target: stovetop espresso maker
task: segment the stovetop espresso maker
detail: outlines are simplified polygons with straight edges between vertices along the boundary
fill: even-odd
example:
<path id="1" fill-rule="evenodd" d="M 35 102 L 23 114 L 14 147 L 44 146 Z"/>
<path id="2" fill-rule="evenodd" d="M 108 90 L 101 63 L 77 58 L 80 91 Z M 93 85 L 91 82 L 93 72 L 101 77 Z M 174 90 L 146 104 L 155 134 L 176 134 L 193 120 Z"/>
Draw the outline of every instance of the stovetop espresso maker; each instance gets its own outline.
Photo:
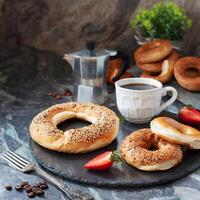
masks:
<path id="1" fill-rule="evenodd" d="M 73 69 L 74 79 L 74 89 L 75 97 L 77 102 L 89 102 L 98 104 L 102 104 L 105 102 L 107 94 L 106 78 L 105 77 L 106 73 L 106 69 L 109 61 L 110 56 L 115 56 L 117 52 L 116 51 L 97 49 L 95 43 L 96 42 L 91 41 L 86 43 L 86 47 L 85 49 L 68 54 L 64 54 L 64 59 L 70 63 Z"/>

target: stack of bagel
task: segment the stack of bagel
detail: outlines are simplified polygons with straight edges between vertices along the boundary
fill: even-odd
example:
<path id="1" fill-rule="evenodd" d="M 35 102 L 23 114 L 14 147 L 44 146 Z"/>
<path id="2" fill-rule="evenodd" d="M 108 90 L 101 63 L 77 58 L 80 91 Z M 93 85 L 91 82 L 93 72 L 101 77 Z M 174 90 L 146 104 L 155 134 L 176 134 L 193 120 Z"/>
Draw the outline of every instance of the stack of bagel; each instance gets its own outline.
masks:
<path id="1" fill-rule="evenodd" d="M 200 58 L 194 57 L 184 57 L 180 58 L 180 54 L 175 50 L 174 50 L 172 45 L 170 41 L 166 40 L 156 39 L 140 47 L 135 51 L 134 55 L 136 66 L 142 70 L 143 72 L 140 77 L 151 78 L 156 79 L 162 83 L 166 83 L 170 81 L 174 76 L 179 84 L 184 88 L 190 91 L 195 92 L 200 92 Z"/>
<path id="2" fill-rule="evenodd" d="M 120 151 L 122 156 L 127 163 L 141 170 L 148 171 L 157 171 L 170 169 L 178 164 L 182 161 L 183 155 L 181 146 L 185 146 L 189 149 L 200 150 L 200 131 L 192 127 L 181 123 L 171 118 L 167 117 L 159 117 L 152 120 L 150 124 L 150 128 L 140 129 L 135 131 L 129 135 L 125 137 L 120 146 Z"/>
<path id="3" fill-rule="evenodd" d="M 141 77 L 152 78 L 153 78 L 163 83 L 165 83 L 171 80 L 173 76 L 174 67 L 176 62 L 179 58 L 180 57 L 179 53 L 175 50 L 173 50 L 172 43 L 168 40 L 164 40 L 158 39 L 150 42 L 140 47 L 136 50 L 134 55 L 136 63 L 136 64 L 143 72 L 141 76 Z"/>

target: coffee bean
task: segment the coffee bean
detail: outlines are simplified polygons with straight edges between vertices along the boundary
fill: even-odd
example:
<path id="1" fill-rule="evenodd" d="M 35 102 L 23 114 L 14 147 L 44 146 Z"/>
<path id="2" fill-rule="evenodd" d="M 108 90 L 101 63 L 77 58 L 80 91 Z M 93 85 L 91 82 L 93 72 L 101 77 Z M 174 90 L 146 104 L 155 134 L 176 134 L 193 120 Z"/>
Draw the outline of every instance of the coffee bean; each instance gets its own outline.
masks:
<path id="1" fill-rule="evenodd" d="M 59 95 L 57 95 L 54 97 L 58 100 L 62 99 L 63 98 Z"/>
<path id="2" fill-rule="evenodd" d="M 43 189 L 47 189 L 48 187 L 48 185 L 46 184 L 40 184 L 40 188 Z"/>
<path id="3" fill-rule="evenodd" d="M 70 89 L 65 89 L 63 95 L 66 96 L 72 96 L 72 93 Z"/>
<path id="4" fill-rule="evenodd" d="M 15 190 L 19 191 L 23 190 L 23 187 L 21 185 L 17 185 L 16 187 L 15 185 Z"/>
<path id="5" fill-rule="evenodd" d="M 33 187 L 38 188 L 40 187 L 40 184 L 38 183 L 34 185 L 33 186 Z"/>
<path id="6" fill-rule="evenodd" d="M 29 184 L 25 185 L 23 187 L 24 191 L 25 190 L 30 187 L 32 186 Z"/>
<path id="7" fill-rule="evenodd" d="M 65 93 L 70 92 L 70 89 L 66 88 L 64 91 Z"/>
<path id="8" fill-rule="evenodd" d="M 41 184 L 46 184 L 48 183 L 44 180 L 43 180 L 39 182 L 39 186 Z"/>
<path id="9" fill-rule="evenodd" d="M 32 187 L 30 187 L 26 189 L 27 194 L 28 193 L 32 192 Z"/>
<path id="10" fill-rule="evenodd" d="M 70 97 L 72 94 L 71 90 L 68 94 Z"/>
<path id="11" fill-rule="evenodd" d="M 72 92 L 70 91 L 66 92 L 62 95 L 67 96 L 72 96 Z"/>
<path id="12" fill-rule="evenodd" d="M 33 188 L 32 191 L 33 192 L 38 196 L 40 196 L 44 194 L 44 191 L 40 188 Z"/>
<path id="13" fill-rule="evenodd" d="M 35 193 L 33 192 L 31 192 L 26 195 L 30 198 L 34 198 L 35 197 Z"/>
<path id="14" fill-rule="evenodd" d="M 19 184 L 23 187 L 28 184 L 28 182 L 24 182 L 26 181 L 22 182 Z"/>
<path id="15" fill-rule="evenodd" d="M 5 188 L 7 191 L 11 191 L 12 190 L 12 186 L 10 185 L 6 185 Z"/>
<path id="16" fill-rule="evenodd" d="M 54 93 L 50 92 L 46 94 L 49 96 L 53 96 L 53 94 Z"/>

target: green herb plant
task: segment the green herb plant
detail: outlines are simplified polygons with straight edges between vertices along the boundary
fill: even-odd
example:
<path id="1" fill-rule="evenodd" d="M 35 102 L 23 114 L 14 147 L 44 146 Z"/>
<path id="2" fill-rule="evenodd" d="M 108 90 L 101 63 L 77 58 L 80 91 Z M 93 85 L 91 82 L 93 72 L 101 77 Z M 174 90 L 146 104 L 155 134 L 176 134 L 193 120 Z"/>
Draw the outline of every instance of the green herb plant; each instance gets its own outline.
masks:
<path id="1" fill-rule="evenodd" d="M 137 14 L 136 14 L 135 18 L 130 21 L 130 26 L 134 29 L 138 30 L 142 35 L 144 37 L 156 38 L 174 40 L 182 40 L 187 29 L 189 29 L 192 25 L 192 21 L 186 16 L 185 11 L 184 9 L 172 1 L 166 1 L 164 2 L 160 2 L 153 5 L 152 8 L 148 9 L 143 8 L 138 10 Z"/>

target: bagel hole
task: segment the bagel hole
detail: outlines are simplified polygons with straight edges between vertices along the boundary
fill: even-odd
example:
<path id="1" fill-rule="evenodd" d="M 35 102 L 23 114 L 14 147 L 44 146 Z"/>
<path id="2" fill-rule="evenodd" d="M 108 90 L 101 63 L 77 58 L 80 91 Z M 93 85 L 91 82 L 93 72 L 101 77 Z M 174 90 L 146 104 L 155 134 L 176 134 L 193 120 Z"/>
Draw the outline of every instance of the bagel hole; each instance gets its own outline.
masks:
<path id="1" fill-rule="evenodd" d="M 188 77 L 192 77 L 191 78 L 200 76 L 200 73 L 198 69 L 191 67 L 185 70 L 185 71 Z"/>
<path id="2" fill-rule="evenodd" d="M 150 72 L 150 75 L 155 76 L 161 75 L 159 74 L 162 72 Z"/>
<path id="3" fill-rule="evenodd" d="M 81 119 L 76 118 L 72 118 L 58 124 L 57 127 L 59 129 L 63 131 L 64 132 L 71 129 L 83 128 L 83 127 L 91 125 L 92 123 L 89 122 Z"/>
<path id="4" fill-rule="evenodd" d="M 158 150 L 158 147 L 156 145 L 152 144 L 151 144 L 148 149 L 150 151 L 154 151 Z"/>

